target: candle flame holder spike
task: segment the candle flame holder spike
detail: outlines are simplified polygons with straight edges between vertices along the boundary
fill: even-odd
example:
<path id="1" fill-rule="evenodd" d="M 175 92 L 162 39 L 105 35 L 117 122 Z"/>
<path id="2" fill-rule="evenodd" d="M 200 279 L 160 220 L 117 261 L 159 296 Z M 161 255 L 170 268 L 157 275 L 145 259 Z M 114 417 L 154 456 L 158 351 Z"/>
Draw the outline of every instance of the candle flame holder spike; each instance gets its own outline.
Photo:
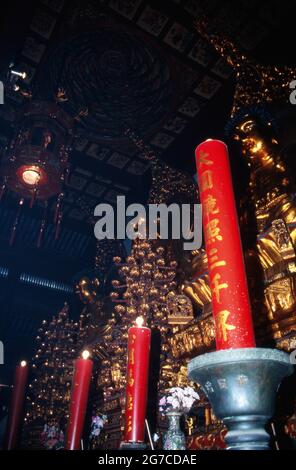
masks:
<path id="1" fill-rule="evenodd" d="M 278 350 L 261 348 L 239 348 L 241 349 L 222 350 L 202 355 L 191 360 L 188 367 L 189 378 L 201 385 L 211 404 L 216 417 L 222 420 L 227 427 L 228 431 L 225 438 L 228 450 L 268 450 L 270 437 L 265 428 L 268 421 L 273 415 L 277 391 L 282 380 L 293 373 L 293 368 L 288 354 Z"/>

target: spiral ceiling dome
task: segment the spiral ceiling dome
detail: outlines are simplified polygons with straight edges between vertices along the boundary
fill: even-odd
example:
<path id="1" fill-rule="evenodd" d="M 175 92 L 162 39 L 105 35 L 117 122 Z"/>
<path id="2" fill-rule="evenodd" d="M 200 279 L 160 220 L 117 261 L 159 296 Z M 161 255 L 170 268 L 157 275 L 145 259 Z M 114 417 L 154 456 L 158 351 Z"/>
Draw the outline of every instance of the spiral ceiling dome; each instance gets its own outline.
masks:
<path id="1" fill-rule="evenodd" d="M 103 141 L 111 141 L 123 139 L 123 130 L 130 126 L 137 130 L 140 135 L 148 134 L 158 129 L 165 118 L 170 115 L 174 104 L 175 90 L 171 67 L 157 46 L 133 32 L 104 27 L 91 32 L 84 32 L 63 41 L 52 53 L 49 58 L 49 71 L 48 82 L 53 93 L 59 88 L 64 88 L 68 99 L 67 106 L 72 115 L 82 110 L 88 110 L 88 114 L 82 116 L 79 124 L 87 134 Z"/>

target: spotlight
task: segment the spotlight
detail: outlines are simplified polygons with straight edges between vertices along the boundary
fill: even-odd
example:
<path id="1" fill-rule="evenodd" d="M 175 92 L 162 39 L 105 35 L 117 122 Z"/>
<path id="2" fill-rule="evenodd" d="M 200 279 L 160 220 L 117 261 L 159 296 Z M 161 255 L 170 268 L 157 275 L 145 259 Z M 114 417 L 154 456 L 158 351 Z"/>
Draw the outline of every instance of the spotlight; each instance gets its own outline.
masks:
<path id="1" fill-rule="evenodd" d="M 27 75 L 27 73 L 25 72 L 20 72 L 12 69 L 11 72 L 11 74 L 19 77 L 23 79 L 23 80 L 26 79 Z"/>

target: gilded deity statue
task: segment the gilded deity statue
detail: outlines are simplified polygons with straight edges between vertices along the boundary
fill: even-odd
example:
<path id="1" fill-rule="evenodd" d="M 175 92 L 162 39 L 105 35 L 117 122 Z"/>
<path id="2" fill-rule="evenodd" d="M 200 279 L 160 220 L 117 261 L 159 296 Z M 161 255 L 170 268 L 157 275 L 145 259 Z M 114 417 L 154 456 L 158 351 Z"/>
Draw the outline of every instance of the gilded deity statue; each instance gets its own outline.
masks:
<path id="1" fill-rule="evenodd" d="M 245 191 L 238 202 L 239 206 L 240 226 L 242 236 L 251 301 L 258 345 L 269 345 L 275 343 L 277 347 L 290 351 L 295 347 L 296 341 L 296 255 L 295 251 L 296 233 L 296 215 L 295 186 L 292 156 L 296 147 L 295 142 L 296 114 L 292 106 L 288 105 L 290 92 L 289 83 L 295 78 L 296 70 L 292 68 L 261 65 L 249 59 L 236 48 L 232 41 L 213 32 L 208 33 L 206 21 L 199 21 L 197 28 L 199 32 L 233 68 L 236 75 L 236 85 L 231 115 L 227 128 L 227 138 L 232 158 L 243 158 L 242 164 L 249 170 L 249 176 Z M 210 350 L 214 348 L 214 327 L 211 312 L 211 298 L 207 270 L 207 258 L 203 248 L 184 257 L 183 268 L 186 273 L 182 291 L 190 297 L 199 313 L 197 322 L 175 335 L 172 341 L 173 349 L 176 356 L 188 357 Z"/>

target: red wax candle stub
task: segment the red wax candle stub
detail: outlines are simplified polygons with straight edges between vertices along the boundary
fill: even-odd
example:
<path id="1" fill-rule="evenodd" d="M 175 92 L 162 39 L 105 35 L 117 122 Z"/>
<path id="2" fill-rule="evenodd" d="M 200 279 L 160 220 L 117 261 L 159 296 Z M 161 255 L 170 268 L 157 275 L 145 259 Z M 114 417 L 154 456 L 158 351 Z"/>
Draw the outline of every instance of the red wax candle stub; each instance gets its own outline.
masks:
<path id="1" fill-rule="evenodd" d="M 88 399 L 89 389 L 92 373 L 93 361 L 87 358 L 83 359 L 77 359 L 74 364 L 75 369 L 72 383 L 72 387 L 69 420 L 66 437 L 66 450 L 79 450 L 81 442 Z"/>
<path id="2" fill-rule="evenodd" d="M 23 411 L 24 401 L 28 376 L 28 366 L 26 362 L 22 361 L 16 368 L 15 374 L 14 385 L 11 400 L 9 412 L 9 416 L 7 426 L 5 444 L 5 448 L 9 450 L 16 449 L 18 444 L 23 415 Z"/>
<path id="3" fill-rule="evenodd" d="M 128 332 L 128 358 L 126 384 L 125 426 L 125 442 L 143 442 L 145 437 L 145 423 L 147 400 L 147 394 L 150 350 L 151 334 L 151 329 L 144 327 L 131 327 Z"/>
<path id="4" fill-rule="evenodd" d="M 199 145 L 196 149 L 196 162 L 203 216 L 203 226 L 209 273 L 210 286 L 212 294 L 212 301 L 216 330 L 216 348 L 221 349 L 255 347 L 255 343 L 251 311 L 238 222 L 227 147 L 223 142 L 215 140 L 207 140 Z"/>

